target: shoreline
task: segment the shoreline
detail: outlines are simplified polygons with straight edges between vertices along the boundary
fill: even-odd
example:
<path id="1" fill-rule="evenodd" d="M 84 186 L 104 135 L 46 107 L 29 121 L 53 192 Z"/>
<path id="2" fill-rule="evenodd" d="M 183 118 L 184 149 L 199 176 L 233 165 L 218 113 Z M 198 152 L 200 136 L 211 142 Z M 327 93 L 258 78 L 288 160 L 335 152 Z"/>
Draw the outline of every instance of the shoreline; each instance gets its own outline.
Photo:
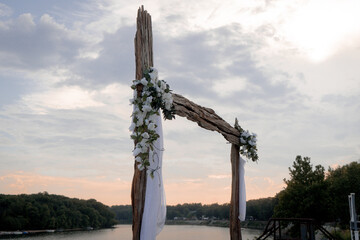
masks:
<path id="1" fill-rule="evenodd" d="M 18 236 L 23 235 L 23 236 L 27 235 L 46 234 L 61 232 L 65 232 L 84 231 L 91 231 L 95 229 L 91 227 L 86 227 L 88 228 L 83 228 L 65 229 L 52 229 L 34 230 L 25 230 L 7 231 L 0 231 L 0 239 L 4 237 L 13 236 Z"/>
<path id="2" fill-rule="evenodd" d="M 5 231 L 0 231 L 0 239 L 10 236 L 31 235 L 42 234 L 46 234 L 62 232 L 86 231 L 98 230 L 91 227 L 86 228 L 64 229 L 55 229 L 33 230 L 27 230 Z M 229 220 L 166 220 L 165 225 L 184 225 L 205 226 L 216 227 L 229 228 Z M 265 228 L 267 221 L 241 221 L 241 227 L 244 228 L 262 230 Z M 131 225 L 131 221 L 130 223 L 121 223 L 117 225 Z M 109 228 L 114 228 L 116 225 L 114 226 Z M 102 229 L 107 229 L 105 228 L 99 228 Z"/>
<path id="3" fill-rule="evenodd" d="M 164 225 L 201 225 L 206 226 L 223 227 L 228 228 L 229 226 L 229 220 L 167 220 Z M 242 221 L 241 223 L 241 227 L 244 228 L 262 230 L 264 229 L 267 223 L 267 221 Z"/>

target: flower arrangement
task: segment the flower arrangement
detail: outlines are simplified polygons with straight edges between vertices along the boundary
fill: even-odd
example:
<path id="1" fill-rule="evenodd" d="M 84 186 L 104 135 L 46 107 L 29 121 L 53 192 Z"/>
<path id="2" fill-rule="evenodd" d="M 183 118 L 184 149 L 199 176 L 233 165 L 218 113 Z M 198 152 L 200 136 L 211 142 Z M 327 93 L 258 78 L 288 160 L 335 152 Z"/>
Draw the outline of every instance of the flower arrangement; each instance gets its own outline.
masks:
<path id="1" fill-rule="evenodd" d="M 240 131 L 240 154 L 241 154 L 249 159 L 250 159 L 255 162 L 256 161 L 258 161 L 257 148 L 256 144 L 257 138 L 256 140 L 257 135 L 255 133 L 251 133 L 251 135 L 248 130 L 244 131 L 239 124 L 237 119 L 235 119 L 235 123 L 234 127 L 238 130 Z"/>
<path id="2" fill-rule="evenodd" d="M 144 77 L 140 80 L 134 80 L 131 87 L 134 91 L 134 97 L 130 101 L 134 106 L 132 116 L 132 122 L 129 130 L 133 132 L 131 136 L 135 143 L 135 147 L 133 151 L 133 155 L 138 163 L 138 167 L 141 171 L 148 168 L 150 166 L 149 157 L 149 150 L 154 150 L 154 142 L 160 137 L 156 132 L 157 125 L 155 123 L 156 116 L 160 115 L 159 110 L 161 107 L 164 118 L 170 120 L 174 118 L 175 110 L 171 91 L 169 85 L 163 80 L 158 80 L 158 72 L 155 68 L 151 67 L 144 72 Z M 137 89 L 140 83 L 142 86 L 142 91 L 138 93 Z"/>

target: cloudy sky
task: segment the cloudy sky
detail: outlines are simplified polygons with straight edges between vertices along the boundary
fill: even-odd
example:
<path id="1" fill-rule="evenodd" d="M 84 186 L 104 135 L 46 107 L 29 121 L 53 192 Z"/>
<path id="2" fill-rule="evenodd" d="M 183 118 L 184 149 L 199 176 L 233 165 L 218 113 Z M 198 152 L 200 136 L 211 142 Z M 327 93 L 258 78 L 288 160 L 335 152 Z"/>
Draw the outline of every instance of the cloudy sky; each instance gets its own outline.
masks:
<path id="1" fill-rule="evenodd" d="M 360 2 L 356 0 L 289 1 L 285 0 L 181 0 L 128 1 L 118 0 L 0 0 L 0 193 L 9 194 L 47 192 L 85 199 L 94 198 L 108 205 L 130 204 L 130 189 L 133 171 L 132 143 L 129 136 L 130 117 L 132 109 L 129 103 L 132 93 L 130 86 L 135 74 L 133 43 L 137 10 L 142 3 L 152 16 L 153 24 L 155 66 L 159 71 L 160 77 L 169 83 L 174 92 L 181 94 L 201 105 L 212 108 L 232 125 L 237 116 L 242 127 L 256 133 L 258 137 L 259 161 L 255 163 L 248 161 L 246 168 L 247 199 L 273 196 L 284 187 L 283 178 L 288 178 L 288 170 L 297 155 L 309 156 L 314 165 L 321 164 L 327 169 L 360 160 Z M 223 203 L 230 201 L 230 146 L 221 135 L 200 128 L 194 123 L 178 117 L 174 121 L 164 121 L 165 147 L 163 170 L 168 205 L 188 202 Z"/>

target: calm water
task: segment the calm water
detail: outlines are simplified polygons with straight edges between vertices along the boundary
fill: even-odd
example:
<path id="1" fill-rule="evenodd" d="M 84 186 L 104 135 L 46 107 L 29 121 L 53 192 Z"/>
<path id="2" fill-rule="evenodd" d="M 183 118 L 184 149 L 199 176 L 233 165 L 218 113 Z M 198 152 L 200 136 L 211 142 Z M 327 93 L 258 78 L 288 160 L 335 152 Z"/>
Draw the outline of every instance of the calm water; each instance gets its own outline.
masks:
<path id="1" fill-rule="evenodd" d="M 57 233 L 49 234 L 27 237 L 16 237 L 16 239 L 20 240 L 131 240 L 132 236 L 131 225 L 119 225 L 112 229 L 106 229 L 90 231 L 76 232 Z M 201 226 L 179 225 L 166 225 L 161 233 L 158 235 L 157 240 L 197 240 L 201 239 L 210 240 L 221 240 L 230 238 L 228 228 Z M 257 230 L 247 229 L 242 229 L 242 236 L 243 240 L 252 240 L 261 234 L 261 231 Z"/>

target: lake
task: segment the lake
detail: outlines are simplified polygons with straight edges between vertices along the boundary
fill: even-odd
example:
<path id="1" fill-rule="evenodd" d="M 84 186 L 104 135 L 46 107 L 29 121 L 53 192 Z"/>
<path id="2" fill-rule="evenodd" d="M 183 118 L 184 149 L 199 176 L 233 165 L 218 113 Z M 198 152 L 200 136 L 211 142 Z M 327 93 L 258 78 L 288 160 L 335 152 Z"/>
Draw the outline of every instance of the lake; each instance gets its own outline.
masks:
<path id="1" fill-rule="evenodd" d="M 112 229 L 105 229 L 89 231 L 69 232 L 62 232 L 49 234 L 45 234 L 34 236 L 16 237 L 16 239 L 33 240 L 118 240 L 131 240 L 132 236 L 131 225 L 118 225 Z M 196 240 L 200 239 L 213 240 L 218 240 L 229 239 L 230 237 L 228 228 L 190 225 L 165 225 L 163 231 L 158 235 L 157 240 Z M 249 229 L 242 228 L 242 236 L 243 240 L 252 240 L 263 232 L 259 230 Z M 10 240 L 15 238 L 6 238 Z"/>

